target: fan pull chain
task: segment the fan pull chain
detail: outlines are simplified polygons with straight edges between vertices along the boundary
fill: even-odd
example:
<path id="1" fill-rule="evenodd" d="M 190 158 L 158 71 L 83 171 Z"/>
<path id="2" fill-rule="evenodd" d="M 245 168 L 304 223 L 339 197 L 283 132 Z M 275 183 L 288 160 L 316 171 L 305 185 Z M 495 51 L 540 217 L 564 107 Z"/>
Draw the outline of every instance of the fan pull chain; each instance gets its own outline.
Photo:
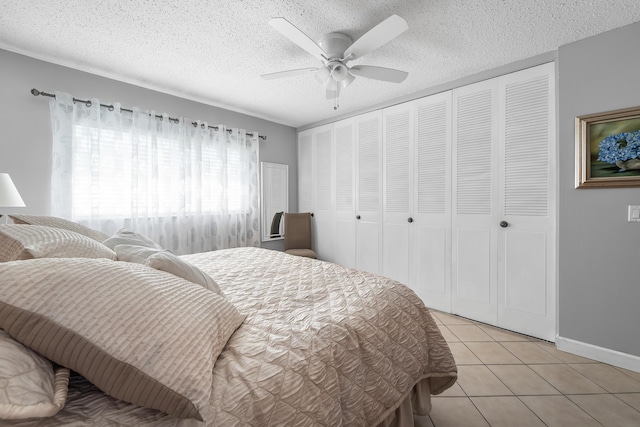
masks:
<path id="1" fill-rule="evenodd" d="M 336 96 L 334 104 L 334 111 L 338 109 L 339 107 L 339 96 L 340 95 Z"/>

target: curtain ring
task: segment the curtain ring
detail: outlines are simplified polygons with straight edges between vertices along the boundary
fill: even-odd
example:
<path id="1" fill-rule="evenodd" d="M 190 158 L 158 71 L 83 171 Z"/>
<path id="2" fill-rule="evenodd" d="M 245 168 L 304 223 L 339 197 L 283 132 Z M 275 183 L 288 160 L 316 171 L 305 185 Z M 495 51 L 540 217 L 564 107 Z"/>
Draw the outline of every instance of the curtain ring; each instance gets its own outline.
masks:
<path id="1" fill-rule="evenodd" d="M 109 105 L 108 108 L 109 111 L 113 111 L 114 110 L 114 106 L 113 105 Z"/>
<path id="2" fill-rule="evenodd" d="M 88 99 L 85 103 L 87 107 L 91 107 L 92 106 L 92 102 L 89 100 Z"/>
<path id="3" fill-rule="evenodd" d="M 204 123 L 202 123 L 201 126 L 202 129 L 205 129 L 206 128 Z"/>

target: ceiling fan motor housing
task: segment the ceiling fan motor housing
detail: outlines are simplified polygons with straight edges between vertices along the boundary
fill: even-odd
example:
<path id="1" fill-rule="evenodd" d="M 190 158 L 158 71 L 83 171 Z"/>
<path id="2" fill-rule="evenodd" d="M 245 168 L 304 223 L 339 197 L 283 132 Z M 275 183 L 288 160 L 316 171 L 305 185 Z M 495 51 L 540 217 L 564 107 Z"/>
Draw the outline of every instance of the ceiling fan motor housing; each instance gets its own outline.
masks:
<path id="1" fill-rule="evenodd" d="M 341 60 L 345 51 L 352 43 L 352 38 L 343 33 L 336 32 L 332 32 L 321 37 L 318 44 L 327 54 L 327 60 Z"/>

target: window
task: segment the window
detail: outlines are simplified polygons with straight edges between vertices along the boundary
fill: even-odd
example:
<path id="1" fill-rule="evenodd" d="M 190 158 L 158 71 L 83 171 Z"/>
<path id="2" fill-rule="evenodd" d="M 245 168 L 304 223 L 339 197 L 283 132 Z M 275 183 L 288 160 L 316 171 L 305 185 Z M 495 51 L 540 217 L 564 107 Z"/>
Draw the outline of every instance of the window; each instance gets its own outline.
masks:
<path id="1" fill-rule="evenodd" d="M 117 103 L 111 108 L 101 107 L 98 99 L 76 103 L 70 94 L 57 92 L 51 103 L 52 135 L 52 215 L 73 220 L 110 234 L 123 227 L 139 232 L 178 254 L 192 253 L 241 246 L 258 246 L 260 242 L 258 158 L 259 145 L 256 131 L 250 139 L 242 129 L 212 128 L 201 122 L 194 126 L 189 118 L 171 119 L 166 115 L 158 116 L 154 112 L 122 111 Z"/>
<path id="2" fill-rule="evenodd" d="M 136 135 L 137 145 L 131 132 L 120 132 L 110 129 L 100 129 L 88 126 L 75 125 L 73 139 L 73 218 L 90 218 L 93 212 L 99 211 L 101 216 L 130 218 L 134 209 L 140 212 L 155 211 L 164 216 L 170 216 L 182 212 L 186 215 L 201 213 L 206 214 L 239 213 L 248 209 L 243 204 L 243 187 L 241 154 L 238 146 L 228 146 L 222 151 L 211 143 L 185 150 L 180 141 L 157 136 L 153 142 L 151 135 Z M 200 169 L 200 176 L 185 173 L 185 163 L 189 164 L 188 169 L 192 171 Z M 183 186 L 195 187 L 188 198 Z M 93 143 L 99 140 L 99 146 Z"/>

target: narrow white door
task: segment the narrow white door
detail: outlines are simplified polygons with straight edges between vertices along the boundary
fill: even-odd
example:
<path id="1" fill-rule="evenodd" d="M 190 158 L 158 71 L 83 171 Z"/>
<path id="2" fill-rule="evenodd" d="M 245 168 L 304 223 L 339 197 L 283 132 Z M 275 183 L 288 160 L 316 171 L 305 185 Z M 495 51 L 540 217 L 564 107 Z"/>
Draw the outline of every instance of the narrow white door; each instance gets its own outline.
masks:
<path id="1" fill-rule="evenodd" d="M 498 326 L 552 341 L 555 340 L 555 195 L 555 137 L 554 64 L 550 63 L 501 77 L 500 84 L 500 176 L 498 189 L 501 227 L 498 228 L 498 257 L 500 261 L 498 275 Z"/>
<path id="2" fill-rule="evenodd" d="M 410 285 L 410 261 L 413 226 L 413 145 L 414 129 L 413 125 L 414 115 L 413 109 L 414 103 L 410 102 L 387 108 L 383 110 L 383 260 L 383 274 L 406 285 Z"/>
<path id="3" fill-rule="evenodd" d="M 411 287 L 423 300 L 428 307 L 447 312 L 451 312 L 451 140 L 451 104 L 451 91 L 441 93 L 420 99 L 415 102 L 414 199 L 412 233 L 413 241 L 411 255 Z"/>
<path id="4" fill-rule="evenodd" d="M 355 120 L 351 118 L 335 123 L 334 128 L 335 154 L 334 158 L 335 176 L 335 224 L 334 262 L 346 267 L 355 268 L 356 264 L 355 258 L 356 254 L 355 243 L 355 152 Z"/>
<path id="5" fill-rule="evenodd" d="M 382 111 L 375 111 L 371 113 L 361 115 L 355 118 L 356 134 L 356 238 L 356 268 L 376 274 L 382 274 L 381 255 L 382 238 L 381 215 L 381 206 L 382 182 L 381 178 L 382 162 Z"/>
<path id="6" fill-rule="evenodd" d="M 334 200 L 333 148 L 333 125 L 329 124 L 315 129 L 314 136 L 314 194 L 315 198 L 314 202 L 312 236 L 313 247 L 319 259 L 329 261 L 334 261 Z"/>
<path id="7" fill-rule="evenodd" d="M 497 173 L 497 95 L 498 81 L 493 79 L 453 90 L 453 188 L 452 237 L 452 312 L 484 322 L 495 325 L 497 321 L 497 225 L 498 221 L 496 189 Z"/>

